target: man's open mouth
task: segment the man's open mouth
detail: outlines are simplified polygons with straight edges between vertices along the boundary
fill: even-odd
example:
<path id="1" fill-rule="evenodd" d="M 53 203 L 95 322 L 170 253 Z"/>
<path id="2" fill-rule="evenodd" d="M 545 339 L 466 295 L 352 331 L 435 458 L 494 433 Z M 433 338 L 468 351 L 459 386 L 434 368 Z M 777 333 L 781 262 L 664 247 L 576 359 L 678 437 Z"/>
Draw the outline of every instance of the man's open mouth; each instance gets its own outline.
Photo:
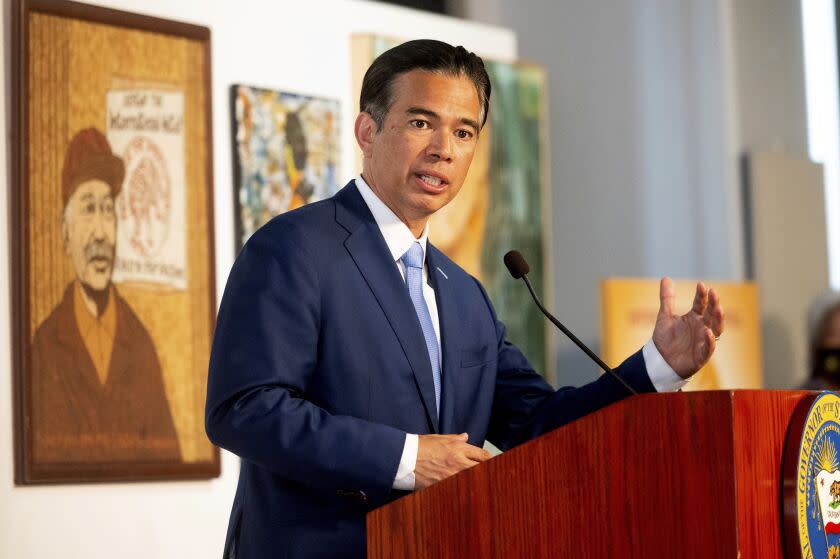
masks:
<path id="1" fill-rule="evenodd" d="M 448 182 L 443 178 L 439 176 L 422 173 L 417 173 L 416 175 L 425 190 L 435 193 L 441 192 L 447 188 Z"/>
<path id="2" fill-rule="evenodd" d="M 435 185 L 433 186 L 438 186 L 444 182 L 440 178 L 434 177 L 430 175 L 420 175 L 421 179 L 430 184 Z"/>

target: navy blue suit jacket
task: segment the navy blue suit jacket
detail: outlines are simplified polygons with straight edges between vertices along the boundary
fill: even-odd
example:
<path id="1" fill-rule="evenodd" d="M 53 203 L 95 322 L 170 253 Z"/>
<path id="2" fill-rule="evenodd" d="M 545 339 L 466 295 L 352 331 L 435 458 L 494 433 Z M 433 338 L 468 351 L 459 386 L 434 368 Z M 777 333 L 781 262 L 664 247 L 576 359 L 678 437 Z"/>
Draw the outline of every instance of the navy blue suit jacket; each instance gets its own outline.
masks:
<path id="1" fill-rule="evenodd" d="M 429 244 L 427 264 L 439 311 L 443 368 L 440 418 L 436 413 L 431 367 L 421 328 L 404 282 L 377 225 L 353 181 L 334 197 L 277 217 L 254 234 L 235 261 L 221 303 L 211 357 L 206 410 L 206 430 L 212 442 L 242 457 L 241 471 L 225 547 L 240 559 L 271 557 L 365 557 L 365 513 L 400 495 L 391 490 L 403 449 L 406 433 L 469 433 L 470 443 L 480 446 L 488 439 L 503 451 L 626 396 L 624 388 L 607 376 L 580 388 L 553 390 L 532 368 L 518 349 L 505 340 L 505 331 L 480 283 Z M 638 391 L 653 391 L 639 351 L 617 369 Z"/>

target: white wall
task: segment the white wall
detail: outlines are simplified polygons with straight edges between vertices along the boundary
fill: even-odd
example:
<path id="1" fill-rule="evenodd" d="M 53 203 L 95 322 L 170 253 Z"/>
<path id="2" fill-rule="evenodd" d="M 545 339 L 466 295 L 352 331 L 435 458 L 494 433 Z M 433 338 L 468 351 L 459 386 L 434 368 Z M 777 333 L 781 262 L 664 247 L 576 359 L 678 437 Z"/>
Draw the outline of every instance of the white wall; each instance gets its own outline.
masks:
<path id="1" fill-rule="evenodd" d="M 746 256 L 749 273 L 758 283 L 762 314 L 761 319 L 765 385 L 770 388 L 789 388 L 799 386 L 809 375 L 809 352 L 807 343 L 806 312 L 812 299 L 830 286 L 825 216 L 826 203 L 821 169 L 809 160 L 801 11 L 802 2 L 787 0 L 726 0 L 732 28 L 733 87 L 738 108 L 737 137 L 741 153 L 749 154 L 753 245 Z M 786 232 L 784 241 L 778 237 L 778 231 Z M 768 204 L 766 199 L 770 196 L 775 199 Z"/>
<path id="2" fill-rule="evenodd" d="M 557 315 L 588 344 L 599 347 L 599 281 L 610 276 L 660 276 L 735 279 L 743 277 L 740 200 L 737 188 L 737 159 L 729 126 L 732 116 L 720 7 L 709 0 L 673 1 L 533 0 L 516 5 L 500 0 L 464 0 L 462 12 L 480 21 L 509 26 L 518 34 L 520 57 L 545 64 L 549 75 L 551 124 L 551 161 L 555 298 Z M 560 383 L 575 384 L 593 379 L 597 369 L 570 343 L 562 340 L 556 362 Z"/>
<path id="3" fill-rule="evenodd" d="M 459 44 L 497 59 L 510 60 L 516 57 L 515 36 L 508 30 L 387 6 L 374 2 L 321 0 L 279 2 L 271 0 L 109 0 L 101 5 L 208 26 L 212 32 L 213 58 L 214 160 L 217 285 L 220 297 L 234 256 L 230 125 L 228 87 L 237 82 L 337 98 L 342 102 L 344 176 L 349 179 L 353 169 L 352 125 L 358 100 L 350 100 L 349 40 L 351 32 L 373 32 L 408 38 L 431 37 Z M 0 364 L 0 440 L 0 558 L 63 559 L 220 557 L 238 472 L 237 458 L 223 452 L 222 477 L 212 481 L 15 487 L 13 481 L 11 362 L 8 356 Z M 5 80 L 6 108 L 0 116 L 6 135 L 0 139 L 0 167 L 6 169 L 6 196 L 0 197 L 0 229 L 9 233 L 9 160 L 12 141 L 9 110 L 10 83 L 10 0 L 4 0 L 3 24 L 0 35 L 6 53 L 2 61 Z M 0 243 L 0 277 L 8 287 L 11 271 L 8 243 Z M 0 320 L 0 355 L 10 356 L 10 319 Z M 0 317 L 10 317 L 9 289 L 0 289 Z"/>
<path id="4" fill-rule="evenodd" d="M 588 344 L 599 347 L 599 279 L 610 276 L 680 277 L 743 280 L 746 272 L 742 197 L 739 174 L 739 157 L 747 150 L 781 151 L 796 156 L 805 156 L 805 109 L 799 1 L 788 0 L 586 0 L 530 0 L 515 3 L 502 0 L 457 0 L 459 13 L 476 21 L 507 26 L 518 34 L 520 57 L 541 63 L 548 69 L 550 87 L 552 208 L 554 219 L 554 290 L 557 315 Z M 594 378 L 597 369 L 569 342 L 561 341 L 556 363 L 560 383 L 577 384 Z M 785 387 L 796 381 L 800 372 L 792 370 L 788 378 L 774 378 L 772 387 Z M 804 313 L 786 318 L 790 324 L 803 320 Z"/>
<path id="5" fill-rule="evenodd" d="M 743 151 L 774 151 L 800 156 L 808 155 L 802 31 L 801 22 L 801 4 L 799 0 L 720 0 L 727 10 L 732 23 L 732 52 L 735 66 L 734 83 L 739 110 L 737 120 L 739 143 Z"/>

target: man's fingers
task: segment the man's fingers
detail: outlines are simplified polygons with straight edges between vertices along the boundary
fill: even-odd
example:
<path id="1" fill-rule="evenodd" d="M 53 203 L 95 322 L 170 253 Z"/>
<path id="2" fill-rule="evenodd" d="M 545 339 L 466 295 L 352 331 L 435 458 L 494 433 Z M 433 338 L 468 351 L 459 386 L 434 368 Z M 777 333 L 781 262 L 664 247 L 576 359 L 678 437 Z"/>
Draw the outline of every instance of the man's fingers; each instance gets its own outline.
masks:
<path id="1" fill-rule="evenodd" d="M 466 445 L 465 454 L 466 457 L 477 462 L 483 462 L 493 457 L 488 451 L 487 451 L 482 448 L 470 445 Z"/>
<path id="2" fill-rule="evenodd" d="M 454 442 L 466 442 L 468 439 L 468 433 L 463 433 L 461 434 L 441 434 L 421 435 L 421 437 L 425 437 L 430 439 L 437 439 L 449 441 Z"/>
<path id="3" fill-rule="evenodd" d="M 469 444 L 467 432 L 459 434 L 433 435 L 419 435 L 419 442 L 417 460 L 415 467 L 415 488 L 422 489 L 474 466 L 491 458 L 491 454 L 483 449 Z"/>
<path id="4" fill-rule="evenodd" d="M 660 306 L 659 313 L 668 316 L 673 315 L 673 306 L 675 295 L 673 283 L 669 277 L 663 277 L 660 282 Z"/>
<path id="5" fill-rule="evenodd" d="M 692 308 L 692 312 L 696 313 L 702 316 L 706 310 L 708 302 L 708 291 L 702 282 L 698 282 L 696 289 L 695 296 Z"/>
<path id="6" fill-rule="evenodd" d="M 712 289 L 709 292 L 709 303 L 704 318 L 704 322 L 712 331 L 715 337 L 721 336 L 724 330 L 725 314 L 716 290 Z"/>
<path id="7" fill-rule="evenodd" d="M 705 328 L 703 332 L 703 340 L 698 343 L 696 358 L 701 367 L 709 360 L 715 349 L 716 345 L 716 340 L 715 335 L 710 328 Z"/>

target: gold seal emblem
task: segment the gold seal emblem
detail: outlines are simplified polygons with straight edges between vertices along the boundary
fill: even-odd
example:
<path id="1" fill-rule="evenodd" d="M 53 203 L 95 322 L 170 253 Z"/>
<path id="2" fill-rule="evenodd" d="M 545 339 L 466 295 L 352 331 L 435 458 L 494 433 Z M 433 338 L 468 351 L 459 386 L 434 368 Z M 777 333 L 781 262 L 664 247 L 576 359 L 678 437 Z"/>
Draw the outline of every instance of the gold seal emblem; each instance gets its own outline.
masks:
<path id="1" fill-rule="evenodd" d="M 814 398 L 810 406 L 801 431 L 796 473 L 795 500 L 799 555 L 804 559 L 840 559 L 840 453 L 840 396 L 832 392 L 825 392 Z"/>

